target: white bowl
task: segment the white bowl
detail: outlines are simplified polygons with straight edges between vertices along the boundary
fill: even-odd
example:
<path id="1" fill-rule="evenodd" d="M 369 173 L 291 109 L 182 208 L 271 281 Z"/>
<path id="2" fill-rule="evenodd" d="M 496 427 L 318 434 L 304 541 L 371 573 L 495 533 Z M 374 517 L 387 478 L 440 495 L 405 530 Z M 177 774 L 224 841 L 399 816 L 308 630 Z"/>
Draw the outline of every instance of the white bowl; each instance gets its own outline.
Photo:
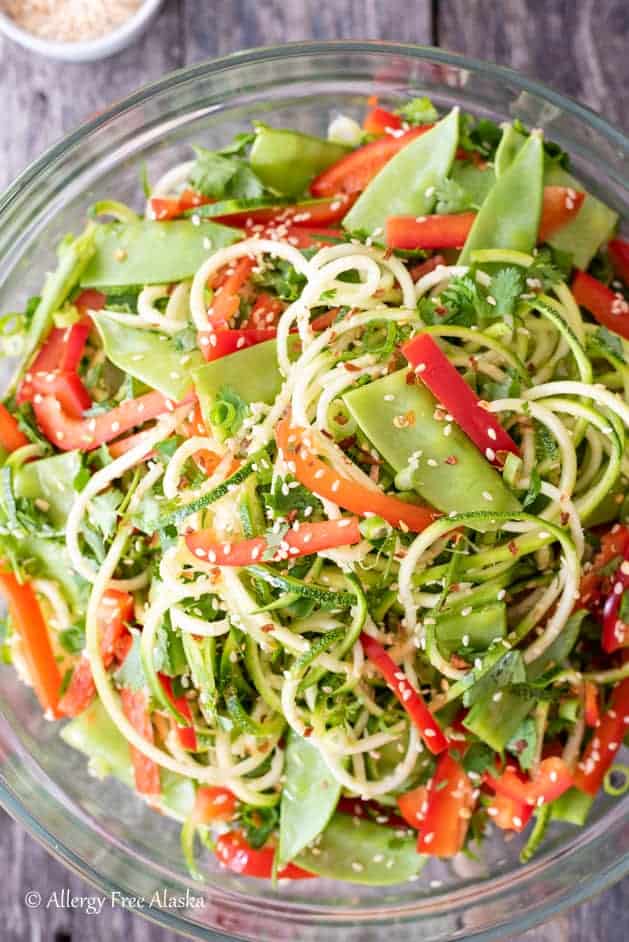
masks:
<path id="1" fill-rule="evenodd" d="M 32 51 L 52 59 L 70 62 L 87 62 L 107 58 L 134 42 L 146 28 L 161 6 L 162 0 L 145 0 L 136 12 L 118 27 L 100 38 L 81 42 L 62 42 L 43 39 L 21 28 L 6 14 L 0 12 L 0 31 L 12 40 Z"/>

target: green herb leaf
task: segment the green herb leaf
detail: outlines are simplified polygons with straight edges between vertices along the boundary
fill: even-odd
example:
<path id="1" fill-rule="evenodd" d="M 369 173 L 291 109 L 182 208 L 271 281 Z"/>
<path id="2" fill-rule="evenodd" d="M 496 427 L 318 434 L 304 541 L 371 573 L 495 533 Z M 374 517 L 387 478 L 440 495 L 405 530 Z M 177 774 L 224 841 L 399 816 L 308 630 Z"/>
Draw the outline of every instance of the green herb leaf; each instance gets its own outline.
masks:
<path id="1" fill-rule="evenodd" d="M 495 752 L 491 747 L 482 742 L 475 742 L 470 745 L 466 752 L 462 762 L 464 770 L 468 773 L 471 772 L 480 775 L 488 768 L 493 767 L 495 756 Z"/>
<path id="2" fill-rule="evenodd" d="M 85 630 L 83 625 L 75 625 L 58 633 L 57 637 L 62 649 L 71 654 L 78 654 L 82 652 L 85 646 Z"/>
<path id="3" fill-rule="evenodd" d="M 279 811 L 278 806 L 265 808 L 246 805 L 242 805 L 240 809 L 240 823 L 244 829 L 247 842 L 253 849 L 258 849 L 264 846 L 272 833 L 277 829 L 279 820 Z"/>
<path id="4" fill-rule="evenodd" d="M 477 209 L 478 207 L 468 192 L 460 183 L 450 178 L 446 178 L 436 186 L 435 194 L 437 199 L 435 212 L 439 214 L 454 214 L 463 212 L 472 209 Z"/>
<path id="5" fill-rule="evenodd" d="M 265 195 L 265 188 L 246 161 L 240 155 L 242 149 L 239 144 L 237 151 L 232 146 L 219 151 L 212 151 L 199 146 L 194 147 L 196 160 L 189 176 L 189 182 L 194 189 L 207 197 L 215 199 L 231 198 L 238 199 L 254 199 Z"/>
<path id="6" fill-rule="evenodd" d="M 598 327 L 594 334 L 594 337 L 598 344 L 611 355 L 619 359 L 624 363 L 625 361 L 624 350 L 621 338 L 604 327 Z"/>
<path id="7" fill-rule="evenodd" d="M 536 469 L 532 469 L 530 477 L 530 483 L 529 488 L 522 502 L 522 508 L 525 509 L 534 503 L 541 491 L 541 478 Z"/>
<path id="8" fill-rule="evenodd" d="M 122 688 L 127 688 L 133 691 L 142 691 L 146 686 L 146 679 L 141 661 L 140 648 L 140 644 L 141 636 L 140 632 L 134 629 L 130 629 L 132 637 L 132 645 L 123 663 L 114 674 L 115 682 Z"/>
<path id="9" fill-rule="evenodd" d="M 492 279 L 489 292 L 496 302 L 494 310 L 496 316 L 501 318 L 512 316 L 520 295 L 523 290 L 523 277 L 520 270 L 514 267 L 507 267 L 499 270 Z"/>
<path id="10" fill-rule="evenodd" d="M 180 635 L 173 629 L 168 615 L 158 630 L 153 651 L 153 662 L 156 671 L 163 673 L 171 677 L 180 675 L 187 671 L 187 661 Z"/>
<path id="11" fill-rule="evenodd" d="M 435 123 L 439 117 L 438 111 L 427 96 L 412 99 L 396 110 L 396 114 L 409 124 L 414 126 L 418 126 Z"/>
<path id="12" fill-rule="evenodd" d="M 267 263 L 262 271 L 253 275 L 252 281 L 257 287 L 274 292 L 281 299 L 287 301 L 295 301 L 302 293 L 306 280 L 304 276 L 298 272 L 291 263 L 282 259 L 274 259 L 271 263 Z"/>
<path id="13" fill-rule="evenodd" d="M 463 703 L 467 708 L 478 702 L 489 699 L 502 688 L 515 684 L 522 684 L 526 682 L 526 671 L 521 652 L 517 650 L 512 650 L 506 652 L 501 658 L 486 671 L 480 675 L 476 681 L 465 692 L 463 696 Z"/>
<path id="14" fill-rule="evenodd" d="M 526 771 L 532 766 L 536 753 L 538 740 L 537 727 L 533 716 L 527 716 L 522 722 L 517 730 L 511 739 L 507 744 L 507 750 L 517 757 L 521 768 Z"/>

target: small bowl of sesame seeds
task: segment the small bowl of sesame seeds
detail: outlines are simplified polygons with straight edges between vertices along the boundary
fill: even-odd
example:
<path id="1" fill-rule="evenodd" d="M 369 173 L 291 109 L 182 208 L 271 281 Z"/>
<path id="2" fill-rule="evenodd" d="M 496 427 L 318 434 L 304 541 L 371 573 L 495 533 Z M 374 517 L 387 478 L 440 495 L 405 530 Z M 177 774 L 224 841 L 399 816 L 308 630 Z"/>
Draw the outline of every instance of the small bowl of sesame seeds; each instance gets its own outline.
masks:
<path id="1" fill-rule="evenodd" d="M 134 42 L 147 27 L 158 11 L 162 0 L 0 0 L 0 32 L 25 48 L 52 59 L 71 62 L 89 62 L 109 57 Z"/>

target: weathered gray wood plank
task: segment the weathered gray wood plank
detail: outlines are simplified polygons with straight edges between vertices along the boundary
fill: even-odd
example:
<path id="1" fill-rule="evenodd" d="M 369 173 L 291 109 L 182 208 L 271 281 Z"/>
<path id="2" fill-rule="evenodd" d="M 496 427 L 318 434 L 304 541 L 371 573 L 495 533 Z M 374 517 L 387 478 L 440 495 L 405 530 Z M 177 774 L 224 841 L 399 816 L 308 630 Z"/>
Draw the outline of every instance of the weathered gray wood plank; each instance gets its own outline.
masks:
<path id="1" fill-rule="evenodd" d="M 437 34 L 439 46 L 512 67 L 541 80 L 558 90 L 578 99 L 620 126 L 629 127 L 626 105 L 626 92 L 629 80 L 629 58 L 626 54 L 629 26 L 627 0 L 503 0 L 498 4 L 491 0 L 439 0 Z"/>

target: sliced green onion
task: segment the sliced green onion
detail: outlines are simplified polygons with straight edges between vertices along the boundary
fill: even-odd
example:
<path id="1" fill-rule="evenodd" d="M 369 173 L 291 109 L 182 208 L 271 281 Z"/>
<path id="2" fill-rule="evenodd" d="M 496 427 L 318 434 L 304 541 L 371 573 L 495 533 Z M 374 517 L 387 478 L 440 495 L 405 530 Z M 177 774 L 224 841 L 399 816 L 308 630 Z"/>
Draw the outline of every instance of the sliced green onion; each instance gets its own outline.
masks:
<path id="1" fill-rule="evenodd" d="M 604 776 L 603 786 L 606 793 L 614 797 L 618 797 L 624 795 L 629 789 L 629 766 L 622 764 L 615 764 L 610 767 Z M 620 785 L 615 784 L 613 780 L 613 776 L 620 776 L 622 780 Z"/>

